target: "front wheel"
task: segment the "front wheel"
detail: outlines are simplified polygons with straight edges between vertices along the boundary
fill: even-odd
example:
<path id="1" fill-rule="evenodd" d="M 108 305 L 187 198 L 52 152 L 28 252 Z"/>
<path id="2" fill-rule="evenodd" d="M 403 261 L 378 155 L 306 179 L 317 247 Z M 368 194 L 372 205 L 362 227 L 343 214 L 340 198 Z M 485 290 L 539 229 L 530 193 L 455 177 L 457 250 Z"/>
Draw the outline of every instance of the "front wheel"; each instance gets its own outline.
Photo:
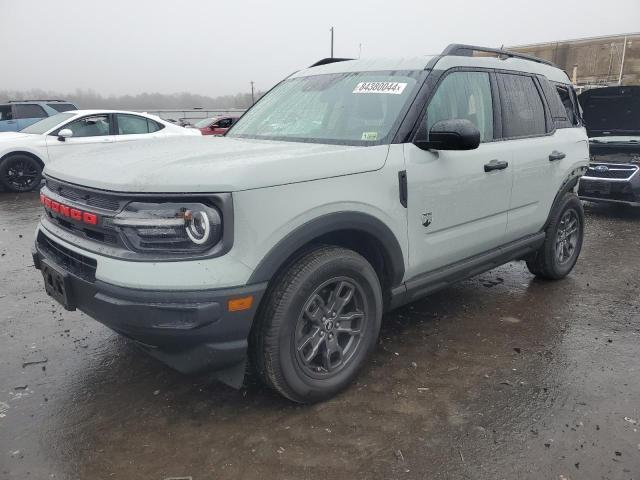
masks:
<path id="1" fill-rule="evenodd" d="M 22 154 L 14 154 L 7 157 L 0 162 L 0 184 L 7 190 L 13 192 L 26 192 L 37 188 L 40 184 L 42 176 L 42 168 L 40 164 L 37 160 L 30 156 Z"/>
<path id="2" fill-rule="evenodd" d="M 584 213 L 582 204 L 576 195 L 572 193 L 566 193 L 552 213 L 551 218 L 546 230 L 546 238 L 544 243 L 536 253 L 526 261 L 530 272 L 541 278 L 554 280 L 566 277 L 574 267 L 581 250 L 584 234 Z"/>
<path id="3" fill-rule="evenodd" d="M 331 397 L 349 385 L 375 346 L 381 324 L 382 308 L 382 293 L 377 274 L 367 260 L 354 251 L 332 246 L 321 246 L 299 258 L 278 280 L 268 294 L 265 307 L 257 321 L 253 351 L 258 372 L 266 383 L 291 400 L 302 403 L 317 402 Z"/>

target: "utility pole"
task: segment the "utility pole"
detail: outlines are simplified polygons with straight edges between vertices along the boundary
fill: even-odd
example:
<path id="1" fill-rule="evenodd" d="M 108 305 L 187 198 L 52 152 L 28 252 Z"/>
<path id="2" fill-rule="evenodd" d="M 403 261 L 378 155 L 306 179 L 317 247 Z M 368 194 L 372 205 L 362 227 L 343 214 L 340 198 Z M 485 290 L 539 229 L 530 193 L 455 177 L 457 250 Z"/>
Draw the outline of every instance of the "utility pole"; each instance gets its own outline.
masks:
<path id="1" fill-rule="evenodd" d="M 254 91 L 254 81 L 252 81 L 250 82 L 251 86 L 251 91 L 252 105 L 255 104 Z"/>
<path id="2" fill-rule="evenodd" d="M 623 46 L 621 60 L 620 69 L 618 81 L 618 86 L 622 85 L 624 66 L 626 50 L 627 42 L 627 37 L 625 34 L 624 40 L 624 44 Z"/>
<path id="3" fill-rule="evenodd" d="M 331 46 L 330 51 L 331 53 L 330 58 L 333 58 L 334 56 L 334 29 L 333 25 L 330 29 L 331 37 Z"/>

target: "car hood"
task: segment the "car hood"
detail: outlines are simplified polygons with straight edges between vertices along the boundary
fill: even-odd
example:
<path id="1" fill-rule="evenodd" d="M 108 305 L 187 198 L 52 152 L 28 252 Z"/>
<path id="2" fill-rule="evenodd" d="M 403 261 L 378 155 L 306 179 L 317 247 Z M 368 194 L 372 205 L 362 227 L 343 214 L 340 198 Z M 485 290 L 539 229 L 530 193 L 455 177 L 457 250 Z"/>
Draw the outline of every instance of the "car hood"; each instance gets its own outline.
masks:
<path id="1" fill-rule="evenodd" d="M 612 87 L 596 88 L 585 91 L 578 97 L 583 110 L 583 114 L 587 129 L 588 137 L 621 136 L 640 136 L 640 86 L 623 86 L 619 87 Z"/>
<path id="2" fill-rule="evenodd" d="M 294 183 L 377 170 L 383 166 L 388 152 L 388 145 L 366 147 L 242 139 L 225 137 L 186 136 L 124 143 L 89 151 L 82 155 L 70 155 L 46 166 L 45 175 L 67 182 L 88 187 L 112 191 L 161 193 L 180 192 L 228 192 Z"/>
<path id="3" fill-rule="evenodd" d="M 18 132 L 0 132 L 0 142 L 7 141 L 13 141 L 27 139 L 32 138 L 37 135 L 33 134 L 29 134 Z"/>

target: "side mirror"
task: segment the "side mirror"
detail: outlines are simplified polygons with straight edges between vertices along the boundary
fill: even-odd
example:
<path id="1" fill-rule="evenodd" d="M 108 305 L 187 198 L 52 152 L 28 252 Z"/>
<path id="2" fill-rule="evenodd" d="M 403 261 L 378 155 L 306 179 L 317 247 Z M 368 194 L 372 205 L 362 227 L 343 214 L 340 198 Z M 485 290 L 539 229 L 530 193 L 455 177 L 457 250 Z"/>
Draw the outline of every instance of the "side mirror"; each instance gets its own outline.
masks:
<path id="1" fill-rule="evenodd" d="M 476 149 L 480 143 L 480 133 L 477 127 L 471 121 L 464 119 L 452 119 L 450 120 L 443 120 L 435 123 L 429 132 L 419 130 L 413 142 L 419 148 L 425 150 L 433 149 L 436 150 L 469 150 Z"/>
<path id="2" fill-rule="evenodd" d="M 68 138 L 72 137 L 73 136 L 73 132 L 71 129 L 65 128 L 58 132 L 58 140 L 60 141 L 64 141 Z"/>

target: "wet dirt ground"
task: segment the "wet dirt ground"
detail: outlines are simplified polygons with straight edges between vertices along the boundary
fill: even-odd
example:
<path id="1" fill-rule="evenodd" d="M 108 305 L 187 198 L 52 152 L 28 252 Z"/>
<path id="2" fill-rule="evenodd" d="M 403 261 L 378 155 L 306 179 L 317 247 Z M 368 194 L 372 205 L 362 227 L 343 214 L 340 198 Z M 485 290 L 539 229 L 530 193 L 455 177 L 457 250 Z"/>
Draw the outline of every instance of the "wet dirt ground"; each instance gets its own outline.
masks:
<path id="1" fill-rule="evenodd" d="M 207 376 L 182 376 L 138 351 L 132 344 L 79 312 L 66 312 L 45 295 L 39 272 L 33 269 L 29 251 L 40 210 L 36 195 L 0 194 L 0 479 L 164 479 L 171 476 L 200 479 L 640 479 L 640 211 L 587 206 L 587 236 L 577 268 L 565 281 L 552 283 L 535 280 L 521 263 L 511 263 L 387 315 L 377 351 L 355 386 L 333 400 L 316 406 L 295 406 L 254 382 L 239 392 L 211 381 Z"/>

